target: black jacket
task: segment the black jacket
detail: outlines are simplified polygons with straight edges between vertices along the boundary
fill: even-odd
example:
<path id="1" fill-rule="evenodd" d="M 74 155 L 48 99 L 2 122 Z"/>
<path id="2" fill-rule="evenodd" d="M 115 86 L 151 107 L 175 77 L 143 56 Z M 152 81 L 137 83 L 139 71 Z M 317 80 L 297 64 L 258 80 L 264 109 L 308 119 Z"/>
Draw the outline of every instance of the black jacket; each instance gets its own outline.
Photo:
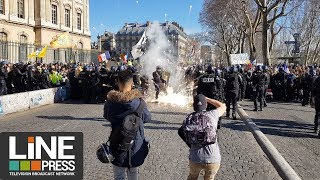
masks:
<path id="1" fill-rule="evenodd" d="M 124 119 L 127 115 L 131 114 L 136 111 L 140 103 L 140 99 L 142 96 L 138 90 L 133 90 L 129 92 L 124 93 L 117 91 L 111 91 L 108 93 L 107 100 L 104 107 L 104 118 L 110 121 L 112 129 L 118 126 L 122 125 Z M 143 110 L 142 117 L 142 121 L 140 121 L 140 125 L 139 130 L 136 135 L 134 143 L 132 147 L 132 152 L 131 163 L 132 167 L 137 167 L 143 164 L 148 151 L 144 145 L 145 138 L 144 133 L 144 123 L 151 122 L 151 115 L 146 106 Z M 129 153 L 120 151 L 121 152 L 111 152 L 115 158 L 112 162 L 115 166 L 122 167 L 129 167 L 128 154 Z"/>

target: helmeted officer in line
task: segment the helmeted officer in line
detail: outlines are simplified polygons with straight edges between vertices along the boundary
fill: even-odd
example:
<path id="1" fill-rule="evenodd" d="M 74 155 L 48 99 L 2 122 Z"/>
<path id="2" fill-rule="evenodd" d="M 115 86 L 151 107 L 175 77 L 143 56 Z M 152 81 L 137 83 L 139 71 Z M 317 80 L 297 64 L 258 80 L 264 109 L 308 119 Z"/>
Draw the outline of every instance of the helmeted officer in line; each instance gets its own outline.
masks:
<path id="1" fill-rule="evenodd" d="M 315 109 L 316 113 L 315 111 L 314 125 L 314 129 L 316 133 L 318 133 L 318 134 L 320 138 L 320 132 L 318 132 L 316 131 L 319 131 L 319 126 L 318 128 L 319 123 L 320 113 L 320 76 L 318 77 L 317 77 L 313 84 L 312 91 L 312 95 L 314 98 Z"/>
<path id="2" fill-rule="evenodd" d="M 6 81 L 8 77 L 7 64 L 9 64 L 5 61 L 1 61 L 3 62 L 0 62 L 0 97 L 1 95 L 5 95 L 7 94 L 7 90 Z"/>
<path id="3" fill-rule="evenodd" d="M 230 117 L 230 106 L 232 103 L 232 116 L 234 120 L 236 119 L 236 115 L 237 101 L 239 94 L 239 90 L 241 83 L 242 85 L 242 80 L 237 71 L 237 69 L 235 66 L 231 66 L 229 70 L 225 77 L 226 81 L 225 92 L 226 101 L 227 109 L 226 116 L 229 117 Z"/>
<path id="4" fill-rule="evenodd" d="M 303 83 L 303 97 L 302 106 L 308 105 L 310 103 L 311 97 L 311 93 L 314 81 L 317 79 L 316 71 L 313 67 L 309 67 L 309 71 L 308 75 L 304 78 Z"/>
<path id="5" fill-rule="evenodd" d="M 269 70 L 268 66 L 264 65 L 265 66 L 262 66 L 263 73 L 266 79 L 264 87 L 263 99 L 263 103 L 264 107 L 267 107 L 267 100 L 266 102 L 267 94 L 267 89 L 269 88 L 270 80 L 271 80 L 270 75 L 268 71 Z"/>
<path id="6" fill-rule="evenodd" d="M 214 70 L 211 64 L 207 68 L 206 72 L 207 73 L 200 77 L 200 78 L 198 82 L 197 94 L 202 94 L 207 97 L 209 98 L 216 99 L 217 93 L 216 87 Z M 211 105 L 208 105 L 207 108 L 208 111 L 215 109 L 215 107 Z"/>
<path id="7" fill-rule="evenodd" d="M 264 96 L 263 98 L 264 92 L 264 90 L 266 82 L 266 77 L 262 71 L 262 67 L 259 65 L 258 65 L 255 70 L 252 77 L 253 87 L 253 94 L 254 104 L 255 108 L 254 111 L 258 111 L 258 100 L 260 104 L 260 106 L 259 110 L 262 111 L 263 106 L 263 102 Z"/>

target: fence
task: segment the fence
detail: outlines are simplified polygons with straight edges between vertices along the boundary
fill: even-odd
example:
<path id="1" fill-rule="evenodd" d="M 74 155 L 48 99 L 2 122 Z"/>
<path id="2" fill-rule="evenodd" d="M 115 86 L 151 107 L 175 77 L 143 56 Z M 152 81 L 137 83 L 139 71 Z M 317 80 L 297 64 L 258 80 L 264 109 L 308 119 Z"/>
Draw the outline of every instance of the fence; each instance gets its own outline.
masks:
<path id="1" fill-rule="evenodd" d="M 12 63 L 16 63 L 20 61 L 26 62 L 31 61 L 31 62 L 40 61 L 46 63 L 52 63 L 59 62 L 66 63 L 73 62 L 90 63 L 92 62 L 97 63 L 98 61 L 97 57 L 100 52 L 96 50 L 87 50 L 68 48 L 60 48 L 56 49 L 48 47 L 46 55 L 44 58 L 34 58 L 28 59 L 29 54 L 35 51 L 42 46 L 38 46 L 31 44 L 22 43 L 14 42 L 0 41 L 0 61 L 5 60 Z"/>

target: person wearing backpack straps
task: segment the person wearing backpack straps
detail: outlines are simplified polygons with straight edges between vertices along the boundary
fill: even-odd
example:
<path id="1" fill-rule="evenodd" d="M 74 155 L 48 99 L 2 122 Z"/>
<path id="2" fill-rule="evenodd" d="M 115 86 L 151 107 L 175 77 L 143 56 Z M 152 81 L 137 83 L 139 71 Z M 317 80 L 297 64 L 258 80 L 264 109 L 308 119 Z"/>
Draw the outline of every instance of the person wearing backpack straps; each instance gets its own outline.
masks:
<path id="1" fill-rule="evenodd" d="M 149 144 L 144 135 L 144 123 L 151 122 L 151 115 L 147 108 L 146 104 L 142 98 L 141 93 L 136 89 L 132 89 L 133 85 L 133 75 L 130 70 L 120 71 L 118 75 L 118 81 L 119 91 L 110 91 L 107 97 L 107 101 L 104 107 L 104 118 L 110 121 L 112 130 L 109 140 L 110 144 L 111 153 L 115 159 L 111 163 L 113 164 L 114 180 L 125 180 L 127 175 L 128 180 L 138 180 L 138 172 L 137 167 L 142 165 L 149 151 Z"/>
<path id="2" fill-rule="evenodd" d="M 201 94 L 199 94 L 194 97 L 193 107 L 195 112 L 189 114 L 183 122 L 182 129 L 184 133 L 182 137 L 186 143 L 190 147 L 189 154 L 189 162 L 190 172 L 187 180 L 197 180 L 201 170 L 205 170 L 204 180 L 213 180 L 218 171 L 220 167 L 221 156 L 218 144 L 217 131 L 218 122 L 219 118 L 226 112 L 226 105 L 214 99 L 208 98 Z M 210 111 L 206 111 L 207 105 L 208 103 L 216 107 L 216 109 Z M 181 133 L 178 134 L 181 136 Z"/>

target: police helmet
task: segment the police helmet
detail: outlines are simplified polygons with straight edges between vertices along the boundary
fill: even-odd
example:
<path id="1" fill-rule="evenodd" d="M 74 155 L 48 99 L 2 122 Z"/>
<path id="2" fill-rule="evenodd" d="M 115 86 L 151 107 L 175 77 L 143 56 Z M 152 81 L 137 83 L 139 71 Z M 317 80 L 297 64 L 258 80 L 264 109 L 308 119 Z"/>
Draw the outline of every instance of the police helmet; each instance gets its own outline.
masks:
<path id="1" fill-rule="evenodd" d="M 310 68 L 309 71 L 309 75 L 315 76 L 316 74 L 316 69 L 312 68 Z"/>
<path id="2" fill-rule="evenodd" d="M 110 70 L 114 72 L 115 70 L 116 72 L 116 67 L 115 66 L 111 66 Z"/>
<path id="3" fill-rule="evenodd" d="M 263 66 L 260 65 L 256 66 L 256 71 L 262 71 L 262 67 Z"/>
<path id="4" fill-rule="evenodd" d="M 0 64 L 2 66 L 8 64 L 8 62 L 6 61 L 1 61 Z"/>
<path id="5" fill-rule="evenodd" d="M 156 66 L 156 70 L 162 70 L 162 67 L 160 66 Z"/>
<path id="6" fill-rule="evenodd" d="M 230 74 L 231 73 L 237 72 L 237 67 L 233 66 L 231 66 L 229 70 Z"/>
<path id="7" fill-rule="evenodd" d="M 207 68 L 206 72 L 209 73 L 213 73 L 214 71 L 213 66 L 212 65 L 208 65 Z"/>
<path id="8" fill-rule="evenodd" d="M 222 73 L 220 69 L 218 68 L 216 68 L 215 71 L 216 76 L 221 76 L 221 72 Z"/>
<path id="9" fill-rule="evenodd" d="M 91 68 L 87 65 L 83 67 L 84 68 L 82 69 L 87 71 Z"/>
<path id="10" fill-rule="evenodd" d="M 269 70 L 268 66 L 264 65 L 262 66 L 262 70 L 266 71 Z"/>

